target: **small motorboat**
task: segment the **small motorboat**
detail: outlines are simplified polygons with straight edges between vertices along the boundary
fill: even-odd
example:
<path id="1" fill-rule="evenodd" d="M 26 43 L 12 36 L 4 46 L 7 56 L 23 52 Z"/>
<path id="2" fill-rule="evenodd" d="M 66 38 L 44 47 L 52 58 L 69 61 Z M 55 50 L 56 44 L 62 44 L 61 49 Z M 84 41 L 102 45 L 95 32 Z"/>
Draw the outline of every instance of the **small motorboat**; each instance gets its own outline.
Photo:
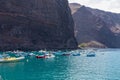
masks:
<path id="1" fill-rule="evenodd" d="M 95 57 L 95 54 L 87 54 L 87 57 Z"/>
<path id="2" fill-rule="evenodd" d="M 0 58 L 0 63 L 11 62 L 21 61 L 22 60 L 26 58 L 24 57 L 17 57 L 19 58 L 13 57 L 7 57 L 5 58 Z"/>
<path id="3" fill-rule="evenodd" d="M 88 57 L 95 57 L 96 56 L 95 52 L 92 51 L 88 53 L 87 56 Z"/>
<path id="4" fill-rule="evenodd" d="M 82 54 L 78 53 L 76 54 L 71 54 L 74 56 L 80 56 Z"/>
<path id="5" fill-rule="evenodd" d="M 37 55 L 36 58 L 45 58 L 45 55 Z"/>
<path id="6" fill-rule="evenodd" d="M 28 56 L 35 56 L 35 54 L 33 53 L 29 53 Z"/>
<path id="7" fill-rule="evenodd" d="M 70 53 L 65 53 L 63 54 L 61 55 L 63 56 L 70 56 Z"/>
<path id="8" fill-rule="evenodd" d="M 36 58 L 52 58 L 56 57 L 52 54 L 46 54 L 42 55 L 37 55 Z"/>
<path id="9" fill-rule="evenodd" d="M 56 57 L 52 54 L 45 54 L 45 58 L 53 58 Z"/>

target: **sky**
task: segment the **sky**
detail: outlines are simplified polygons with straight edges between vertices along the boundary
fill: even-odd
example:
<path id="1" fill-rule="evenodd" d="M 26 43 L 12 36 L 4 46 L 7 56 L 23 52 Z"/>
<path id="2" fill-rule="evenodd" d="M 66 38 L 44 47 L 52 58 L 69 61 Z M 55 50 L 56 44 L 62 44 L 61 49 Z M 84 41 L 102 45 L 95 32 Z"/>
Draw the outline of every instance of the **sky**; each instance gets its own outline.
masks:
<path id="1" fill-rule="evenodd" d="M 88 6 L 88 7 L 100 9 L 106 11 L 115 12 L 116 13 L 120 13 L 120 0 L 67 0 L 71 3 L 74 3 L 72 2 L 76 3 L 80 3 L 82 5 Z"/>

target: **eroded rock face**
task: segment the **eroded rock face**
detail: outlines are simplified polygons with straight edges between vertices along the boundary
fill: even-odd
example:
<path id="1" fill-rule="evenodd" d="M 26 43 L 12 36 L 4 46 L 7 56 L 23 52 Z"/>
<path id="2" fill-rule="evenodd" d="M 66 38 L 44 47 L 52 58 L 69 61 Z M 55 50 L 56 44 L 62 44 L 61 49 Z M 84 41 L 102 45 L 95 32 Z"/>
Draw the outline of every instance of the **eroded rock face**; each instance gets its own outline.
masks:
<path id="1" fill-rule="evenodd" d="M 107 12 L 100 10 L 94 9 L 87 7 L 79 5 L 74 3 L 75 4 L 70 4 L 72 12 L 75 12 L 72 14 L 74 19 L 75 25 L 75 35 L 78 42 L 78 44 L 92 42 L 90 41 L 95 41 L 100 43 L 108 47 L 113 48 L 120 48 L 120 14 L 113 13 L 109 12 Z M 78 8 L 79 7 L 81 8 Z"/>
<path id="2" fill-rule="evenodd" d="M 79 10 L 78 9 L 82 7 L 83 6 L 77 3 L 70 3 L 69 6 L 73 15 L 75 13 Z"/>
<path id="3" fill-rule="evenodd" d="M 66 0 L 0 0 L 0 50 L 14 50 L 18 49 L 27 50 L 36 50 L 44 48 L 52 49 L 71 48 L 76 48 L 77 44 L 75 39 L 74 36 L 74 30 L 73 28 L 74 24 L 71 15 L 70 10 L 68 6 L 68 1 Z"/>

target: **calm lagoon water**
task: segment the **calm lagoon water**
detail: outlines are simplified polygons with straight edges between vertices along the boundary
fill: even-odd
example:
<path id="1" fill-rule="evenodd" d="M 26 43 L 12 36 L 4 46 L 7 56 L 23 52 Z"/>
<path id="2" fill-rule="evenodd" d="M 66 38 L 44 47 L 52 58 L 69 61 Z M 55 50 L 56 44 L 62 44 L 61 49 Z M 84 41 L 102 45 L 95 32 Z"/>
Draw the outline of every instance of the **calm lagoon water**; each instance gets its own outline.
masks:
<path id="1" fill-rule="evenodd" d="M 96 53 L 96 57 L 86 57 L 85 55 L 77 56 L 56 56 L 55 58 L 47 59 L 37 59 L 34 57 L 30 57 L 27 59 L 21 62 L 9 63 L 0 63 L 0 80 L 120 80 L 120 49 L 98 49 Z"/>

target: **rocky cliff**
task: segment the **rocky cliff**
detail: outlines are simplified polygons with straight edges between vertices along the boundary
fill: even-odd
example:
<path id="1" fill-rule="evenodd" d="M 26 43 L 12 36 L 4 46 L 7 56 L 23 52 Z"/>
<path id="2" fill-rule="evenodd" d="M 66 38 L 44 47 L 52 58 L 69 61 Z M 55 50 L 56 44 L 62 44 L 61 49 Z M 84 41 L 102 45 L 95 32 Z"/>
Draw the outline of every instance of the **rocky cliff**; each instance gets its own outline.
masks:
<path id="1" fill-rule="evenodd" d="M 76 48 L 77 44 L 75 39 L 74 36 L 73 28 L 74 24 L 71 15 L 70 10 L 68 6 L 68 1 L 66 0 L 0 0 L 0 50 L 15 50 L 19 49 L 26 50 L 30 50 L 47 49 L 52 49 L 71 48 Z"/>
<path id="2" fill-rule="evenodd" d="M 120 14 L 113 13 L 109 12 L 101 11 L 103 10 L 94 9 L 87 7 L 79 5 L 79 6 L 78 8 L 78 4 L 73 3 L 71 4 L 70 5 L 71 9 L 73 13 L 73 17 L 75 22 L 75 35 L 79 44 L 86 43 L 88 44 L 89 43 L 92 41 L 92 42 L 96 42 L 101 44 L 102 45 L 101 47 L 119 48 L 120 48 Z M 96 45 L 98 45 L 100 47 L 97 43 Z"/>

